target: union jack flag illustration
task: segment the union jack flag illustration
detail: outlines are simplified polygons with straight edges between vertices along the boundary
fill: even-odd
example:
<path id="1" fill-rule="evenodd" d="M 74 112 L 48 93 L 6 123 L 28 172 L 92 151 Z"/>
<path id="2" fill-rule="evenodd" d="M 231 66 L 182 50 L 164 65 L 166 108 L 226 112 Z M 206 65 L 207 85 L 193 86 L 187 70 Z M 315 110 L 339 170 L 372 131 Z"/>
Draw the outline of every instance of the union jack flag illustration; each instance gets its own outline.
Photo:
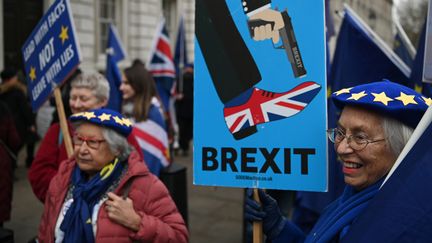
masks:
<path id="1" fill-rule="evenodd" d="M 175 91 L 175 79 L 176 73 L 171 50 L 169 37 L 164 19 L 163 18 L 159 26 L 158 26 L 152 49 L 147 67 L 149 71 L 153 76 L 155 80 L 158 92 L 165 110 L 168 110 L 169 106 L 169 101 L 171 97 Z"/>
<path id="2" fill-rule="evenodd" d="M 251 92 L 249 99 L 245 103 L 229 107 L 224 107 L 224 115 L 226 123 L 231 133 L 234 134 L 244 129 L 255 126 L 259 124 L 274 121 L 292 116 L 300 112 L 309 104 L 322 87 L 320 85 L 314 82 L 305 82 L 288 91 L 283 93 L 275 93 L 255 88 Z"/>

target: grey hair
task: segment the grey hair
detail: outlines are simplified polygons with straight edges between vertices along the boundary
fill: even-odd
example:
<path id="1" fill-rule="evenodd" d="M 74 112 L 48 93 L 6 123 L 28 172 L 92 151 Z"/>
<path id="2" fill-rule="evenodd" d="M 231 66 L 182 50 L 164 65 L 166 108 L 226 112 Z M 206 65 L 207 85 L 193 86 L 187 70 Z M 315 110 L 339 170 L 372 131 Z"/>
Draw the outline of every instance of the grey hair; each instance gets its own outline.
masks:
<path id="1" fill-rule="evenodd" d="M 110 87 L 109 84 L 107 80 L 102 74 L 94 72 L 95 73 L 85 73 L 79 74 L 76 78 L 72 80 L 71 85 L 72 88 L 86 88 L 92 91 L 92 92 L 99 101 L 109 100 Z"/>
<path id="2" fill-rule="evenodd" d="M 414 130 L 414 129 L 406 125 L 395 119 L 388 117 L 383 117 L 382 124 L 383 129 L 387 139 L 389 145 L 394 154 L 394 155 L 398 156 L 401 152 L 411 136 Z"/>
<path id="3" fill-rule="evenodd" d="M 117 156 L 121 162 L 127 159 L 132 150 L 132 148 L 125 137 L 121 135 L 117 132 L 111 129 L 104 127 L 102 127 L 102 134 L 108 145 L 110 150 L 115 154 L 119 154 Z"/>

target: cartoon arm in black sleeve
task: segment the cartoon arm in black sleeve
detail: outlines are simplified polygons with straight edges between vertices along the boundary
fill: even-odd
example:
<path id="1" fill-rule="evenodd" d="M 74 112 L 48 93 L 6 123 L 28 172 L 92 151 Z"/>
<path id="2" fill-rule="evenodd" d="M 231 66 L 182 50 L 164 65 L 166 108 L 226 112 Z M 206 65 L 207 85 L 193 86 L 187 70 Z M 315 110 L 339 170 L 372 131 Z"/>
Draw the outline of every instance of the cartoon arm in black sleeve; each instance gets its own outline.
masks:
<path id="1" fill-rule="evenodd" d="M 321 86 L 313 82 L 306 82 L 294 88 L 299 91 L 299 99 L 291 96 L 292 91 L 277 93 L 267 91 L 254 87 L 262 78 L 259 70 L 251 54 L 233 20 L 225 0 L 196 0 L 196 10 L 198 14 L 196 18 L 196 37 L 212 81 L 218 95 L 224 106 L 224 118 L 229 130 L 233 135 L 235 139 L 242 139 L 257 132 L 256 125 L 289 117 L 303 110 L 318 92 Z M 241 2 L 243 10 L 250 20 L 257 19 L 274 23 L 272 30 L 277 31 L 284 26 L 280 12 L 270 9 L 271 0 L 245 0 Z M 290 105 L 283 105 L 280 99 L 295 100 L 300 99 L 304 106 L 297 106 L 293 110 Z M 261 30 L 256 29 L 256 38 L 265 39 L 260 36 Z M 276 105 L 270 105 L 274 99 Z M 277 37 L 273 32 L 271 37 Z"/>

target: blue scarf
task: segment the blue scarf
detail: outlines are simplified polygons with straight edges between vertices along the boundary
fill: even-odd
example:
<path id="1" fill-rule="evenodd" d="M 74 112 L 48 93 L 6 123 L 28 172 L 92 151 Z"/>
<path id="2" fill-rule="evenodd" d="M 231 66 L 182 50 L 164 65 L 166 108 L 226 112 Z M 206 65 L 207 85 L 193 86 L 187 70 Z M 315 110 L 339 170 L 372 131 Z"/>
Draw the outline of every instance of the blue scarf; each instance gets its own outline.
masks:
<path id="1" fill-rule="evenodd" d="M 325 211 L 307 237 L 305 242 L 331 242 L 333 241 L 338 242 L 347 232 L 350 226 L 369 203 L 378 191 L 384 179 L 382 179 L 362 191 L 357 192 L 350 186 L 346 186 L 342 195 L 333 203 Z"/>
<path id="2" fill-rule="evenodd" d="M 117 158 L 114 161 L 108 164 L 97 174 L 89 180 L 86 179 L 86 175 L 79 169 L 79 166 L 75 166 L 71 180 L 73 187 L 72 196 L 73 194 L 73 202 L 66 213 L 60 228 L 64 233 L 63 243 L 74 243 L 78 242 L 87 243 L 91 243 L 95 242 L 92 225 L 92 215 L 93 209 L 107 190 L 121 174 L 125 163 L 119 162 Z"/>

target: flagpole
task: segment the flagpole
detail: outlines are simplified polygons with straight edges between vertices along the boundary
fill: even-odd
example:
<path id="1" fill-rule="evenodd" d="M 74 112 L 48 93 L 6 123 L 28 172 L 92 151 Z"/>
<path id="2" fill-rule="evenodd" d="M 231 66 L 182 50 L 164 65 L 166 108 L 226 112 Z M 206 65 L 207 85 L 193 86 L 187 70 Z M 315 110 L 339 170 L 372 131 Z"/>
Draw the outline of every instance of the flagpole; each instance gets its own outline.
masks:
<path id="1" fill-rule="evenodd" d="M 56 104 L 57 110 L 59 118 L 60 125 L 63 136 L 64 141 L 67 154 L 68 158 L 69 157 L 73 154 L 73 150 L 72 143 L 68 127 L 66 120 L 66 116 L 65 113 L 61 94 L 59 86 L 54 89 L 54 93 Z"/>
<path id="2" fill-rule="evenodd" d="M 180 52 L 179 59 L 180 57 L 179 64 L 179 93 L 182 94 L 183 94 L 183 71 L 185 63 L 184 62 L 184 55 L 185 55 L 184 51 L 185 47 L 183 46 L 187 43 L 184 43 L 184 39 L 185 31 L 184 29 L 182 30 L 181 28 L 183 27 L 184 28 L 184 25 L 183 20 L 184 22 L 183 15 L 182 15 L 180 23 L 180 26 L 179 31 L 181 32 L 179 36 L 180 40 Z"/>
<path id="3" fill-rule="evenodd" d="M 413 133 L 405 146 L 401 152 L 381 186 L 382 187 L 387 181 L 395 171 L 402 161 L 406 156 L 408 153 L 416 143 L 421 136 L 431 123 L 432 121 L 432 107 L 431 105 L 423 116 Z"/>
<path id="4" fill-rule="evenodd" d="M 253 243 L 262 243 L 263 241 L 262 223 L 261 221 L 254 221 L 253 224 Z M 256 188 L 253 189 L 253 194 L 254 200 L 260 203 L 260 199 L 258 193 L 258 189 Z"/>

